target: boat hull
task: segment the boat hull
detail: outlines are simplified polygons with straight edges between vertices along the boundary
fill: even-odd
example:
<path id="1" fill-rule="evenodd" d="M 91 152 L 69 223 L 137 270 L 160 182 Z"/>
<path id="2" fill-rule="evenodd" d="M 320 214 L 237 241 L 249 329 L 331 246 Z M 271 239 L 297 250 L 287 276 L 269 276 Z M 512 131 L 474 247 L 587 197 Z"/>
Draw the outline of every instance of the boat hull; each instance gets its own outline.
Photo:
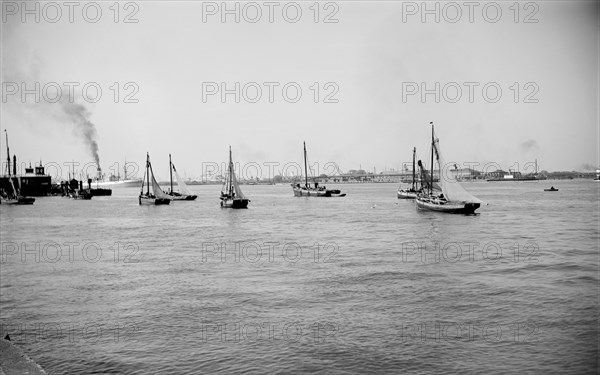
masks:
<path id="1" fill-rule="evenodd" d="M 0 204 L 7 205 L 31 205 L 35 202 L 35 198 L 31 197 L 19 197 L 17 198 L 9 198 L 5 199 L 5 198 L 0 199 Z"/>
<path id="2" fill-rule="evenodd" d="M 90 189 L 91 196 L 110 196 L 112 195 L 112 191 L 111 189 L 101 188 L 94 188 Z"/>
<path id="3" fill-rule="evenodd" d="M 76 199 L 77 200 L 91 200 L 93 196 L 90 192 L 84 191 L 80 192 L 76 192 L 72 194 L 72 198 Z"/>
<path id="4" fill-rule="evenodd" d="M 475 214 L 475 210 L 476 210 L 480 207 L 480 203 L 458 202 L 444 202 L 437 200 L 433 200 L 426 198 L 417 198 L 416 203 L 418 209 L 426 210 L 445 213 L 456 214 L 464 214 L 466 215 Z"/>
<path id="5" fill-rule="evenodd" d="M 142 179 L 133 179 L 131 180 L 109 181 L 94 181 L 92 182 L 93 186 L 102 187 L 107 187 L 111 188 L 118 187 L 125 187 L 138 186 L 142 183 Z"/>
<path id="6" fill-rule="evenodd" d="M 138 197 L 139 203 L 139 205 L 169 205 L 171 200 L 169 199 L 161 198 L 157 198 L 150 196 L 144 196 L 142 195 Z"/>
<path id="7" fill-rule="evenodd" d="M 418 195 L 418 192 L 409 190 L 407 189 L 399 189 L 397 192 L 397 198 L 400 199 L 416 199 Z"/>
<path id="8" fill-rule="evenodd" d="M 192 201 L 196 199 L 197 197 L 197 195 L 173 195 L 169 194 L 171 198 L 171 200 L 178 201 Z"/>
<path id="9" fill-rule="evenodd" d="M 248 199 L 224 199 L 222 200 L 221 201 L 221 207 L 224 208 L 243 209 L 247 208 L 248 204 L 251 201 Z"/>
<path id="10" fill-rule="evenodd" d="M 336 190 L 322 189 L 309 189 L 303 188 L 293 187 L 294 196 L 301 197 L 343 197 L 347 195 L 339 190 L 335 189 Z"/>

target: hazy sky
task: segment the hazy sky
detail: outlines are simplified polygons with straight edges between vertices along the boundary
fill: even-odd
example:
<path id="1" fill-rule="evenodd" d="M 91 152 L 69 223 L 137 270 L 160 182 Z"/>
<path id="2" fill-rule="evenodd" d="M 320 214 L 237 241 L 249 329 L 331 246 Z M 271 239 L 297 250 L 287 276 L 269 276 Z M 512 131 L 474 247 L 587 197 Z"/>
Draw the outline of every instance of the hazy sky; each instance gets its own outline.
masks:
<path id="1" fill-rule="evenodd" d="M 77 3 L 71 9 L 62 2 L 30 4 L 28 14 L 19 2 L 2 1 L 2 128 L 8 130 L 11 149 L 22 161 L 63 163 L 72 160 L 84 163 L 94 160 L 77 122 L 86 118 L 94 124 L 101 165 L 105 169 L 126 159 L 142 165 L 148 150 L 158 175 L 167 177 L 169 152 L 180 171 L 188 176 L 200 176 L 203 163 L 225 163 L 230 144 L 236 161 L 243 163 L 280 162 L 280 170 L 286 162 L 302 162 L 302 141 L 306 141 L 311 163 L 337 162 L 342 170 L 398 168 L 410 159 L 414 145 L 423 159 L 427 158 L 430 134 L 429 121 L 433 121 L 447 160 L 462 164 L 495 162 L 505 169 L 523 167 L 537 158 L 540 169 L 553 170 L 594 169 L 598 164 L 599 13 L 596 1 L 489 2 L 464 3 L 428 2 L 426 11 L 421 2 L 367 1 L 307 2 L 227 2 L 232 14 L 223 13 L 222 2 L 160 1 L 120 2 Z M 80 108 L 60 102 L 67 102 L 70 81 Z M 40 103 L 31 92 L 22 96 L 22 84 L 33 91 L 39 81 Z M 233 92 L 238 82 L 240 103 L 232 92 L 221 98 L 222 84 Z M 56 86 L 62 87 L 61 101 L 54 103 Z M 103 95 L 93 104 L 98 87 Z M 7 157 L 2 138 L 2 160 Z M 263 95 L 256 99 L 257 86 Z M 87 84 L 87 97 L 81 90 Z"/>

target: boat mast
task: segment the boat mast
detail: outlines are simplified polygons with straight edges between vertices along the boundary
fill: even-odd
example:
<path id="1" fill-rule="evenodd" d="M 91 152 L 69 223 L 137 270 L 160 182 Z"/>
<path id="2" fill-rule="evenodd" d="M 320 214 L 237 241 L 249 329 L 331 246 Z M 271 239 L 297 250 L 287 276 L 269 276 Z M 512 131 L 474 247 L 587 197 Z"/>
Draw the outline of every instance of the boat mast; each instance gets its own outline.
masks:
<path id="1" fill-rule="evenodd" d="M 8 139 L 7 130 L 5 129 L 6 144 L 7 150 L 7 169 L 9 178 L 11 176 L 10 161 L 10 155 L 9 150 Z"/>
<path id="2" fill-rule="evenodd" d="M 231 146 L 229 146 L 229 187 L 228 192 L 230 197 L 234 196 L 233 195 L 233 168 L 232 155 Z"/>
<path id="3" fill-rule="evenodd" d="M 434 171 L 433 166 L 433 162 L 434 156 L 433 158 L 434 148 L 434 127 L 433 122 L 430 122 L 430 123 L 432 127 L 432 141 L 431 146 L 432 144 L 431 151 L 431 168 L 430 187 L 430 195 L 432 195 L 433 187 L 433 173 Z"/>
<path id="4" fill-rule="evenodd" d="M 416 147 L 414 147 L 413 152 L 413 156 L 412 173 L 412 189 L 415 190 L 415 163 Z"/>
<path id="5" fill-rule="evenodd" d="M 308 181 L 307 162 L 307 156 L 305 142 L 303 142 L 304 148 L 304 155 L 305 173 L 305 185 L 308 189 Z"/>
<path id="6" fill-rule="evenodd" d="M 171 154 L 169 154 L 169 158 L 170 172 L 170 189 L 171 195 L 173 192 L 173 182 L 172 173 L 172 169 Z"/>
<path id="7" fill-rule="evenodd" d="M 147 175 L 147 195 L 150 195 L 149 188 L 150 184 L 149 171 L 150 162 L 149 158 L 149 154 L 147 153 L 146 173 Z"/>

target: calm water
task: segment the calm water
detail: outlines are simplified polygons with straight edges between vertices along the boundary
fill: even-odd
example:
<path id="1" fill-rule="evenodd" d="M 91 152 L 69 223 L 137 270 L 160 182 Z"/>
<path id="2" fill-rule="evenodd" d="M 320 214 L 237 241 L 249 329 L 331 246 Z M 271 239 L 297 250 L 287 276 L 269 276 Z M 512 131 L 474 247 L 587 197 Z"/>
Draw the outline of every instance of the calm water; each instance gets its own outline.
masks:
<path id="1" fill-rule="evenodd" d="M 298 373 L 315 372 L 336 374 L 357 373 L 595 373 L 598 366 L 598 260 L 600 184 L 587 180 L 514 183 L 467 183 L 464 187 L 490 204 L 479 209 L 477 217 L 418 212 L 412 202 L 395 199 L 396 184 L 356 184 L 340 186 L 349 194 L 344 198 L 323 199 L 293 198 L 290 186 L 242 186 L 252 201 L 248 210 L 221 210 L 218 203 L 219 186 L 191 186 L 200 195 L 196 202 L 175 202 L 168 206 L 138 207 L 137 188 L 115 188 L 112 197 L 96 197 L 90 202 L 57 197 L 38 198 L 32 207 L 0 207 L 2 253 L 0 295 L 2 334 L 10 333 L 12 339 L 50 373 Z M 560 192 L 542 192 L 552 183 Z"/>

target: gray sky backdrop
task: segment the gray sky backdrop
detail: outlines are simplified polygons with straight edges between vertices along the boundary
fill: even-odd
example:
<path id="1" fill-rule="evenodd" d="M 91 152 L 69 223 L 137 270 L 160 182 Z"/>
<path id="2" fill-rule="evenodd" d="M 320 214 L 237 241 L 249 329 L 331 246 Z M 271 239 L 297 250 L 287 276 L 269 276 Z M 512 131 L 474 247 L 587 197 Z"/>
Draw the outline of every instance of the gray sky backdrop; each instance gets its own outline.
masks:
<path id="1" fill-rule="evenodd" d="M 87 7 L 87 21 L 82 13 L 85 1 L 74 8 L 73 22 L 69 22 L 68 8 L 59 4 L 62 16 L 49 3 L 39 3 L 39 23 L 32 14 L 24 14 L 21 3 L 2 1 L 2 75 L 3 83 L 2 128 L 9 131 L 11 150 L 23 161 L 93 161 L 80 129 L 61 103 L 49 103 L 43 95 L 37 104 L 33 95 L 9 94 L 10 82 L 20 84 L 78 82 L 75 92 L 96 128 L 100 160 L 104 169 L 125 159 L 142 164 L 148 150 L 159 175 L 167 177 L 168 153 L 187 176 L 200 176 L 202 162 L 224 162 L 230 144 L 238 162 L 301 162 L 303 140 L 307 142 L 311 163 L 337 162 L 342 170 L 398 168 L 410 159 L 413 145 L 424 160 L 428 156 L 430 121 L 434 121 L 446 159 L 462 164 L 496 162 L 505 169 L 537 160 L 541 170 L 589 170 L 598 166 L 599 13 L 597 1 L 557 1 L 515 2 L 475 2 L 472 23 L 463 1 L 449 7 L 446 2 L 427 2 L 429 9 L 439 8 L 439 23 L 433 14 L 423 14 L 422 2 L 364 1 L 321 2 L 316 24 L 314 2 L 296 2 L 303 12 L 294 23 L 296 5 L 287 5 L 287 21 L 281 13 L 288 2 L 278 2 L 273 8 L 273 22 L 269 22 L 268 7 L 258 2 L 263 17 L 254 23 L 245 20 L 256 17 L 256 7 L 240 1 L 240 23 L 231 14 L 222 22 L 221 3 L 146 1 L 120 3 L 117 16 L 112 2 L 98 2 L 103 14 L 96 18 L 95 7 Z M 262 97 L 256 104 L 228 95 L 224 104 L 219 95 L 208 96 L 203 103 L 203 82 L 226 83 L 228 88 L 256 81 L 262 88 Z M 96 81 L 103 95 L 95 104 L 81 98 L 81 86 Z M 303 91 L 297 103 L 286 102 L 280 88 L 288 82 L 296 82 Z M 430 90 L 440 83 L 440 102 L 436 104 L 434 94 L 409 96 L 406 90 L 424 85 Z M 127 82 L 136 83 L 138 103 L 124 103 Z M 502 89 L 502 95 L 494 104 L 485 100 L 496 97 L 493 86 L 484 97 L 482 87 L 489 82 Z M 265 82 L 278 82 L 271 104 Z M 336 103 L 324 103 L 324 97 L 337 86 Z M 473 101 L 464 82 L 474 82 Z M 315 81 L 320 89 L 319 103 L 314 103 Z M 119 82 L 118 104 L 114 100 L 114 82 Z M 463 89 L 457 101 L 454 82 Z M 127 14 L 138 23 L 124 23 Z M 2 138 L 2 159 L 7 156 Z M 63 101 L 68 91 L 63 85 Z"/>

